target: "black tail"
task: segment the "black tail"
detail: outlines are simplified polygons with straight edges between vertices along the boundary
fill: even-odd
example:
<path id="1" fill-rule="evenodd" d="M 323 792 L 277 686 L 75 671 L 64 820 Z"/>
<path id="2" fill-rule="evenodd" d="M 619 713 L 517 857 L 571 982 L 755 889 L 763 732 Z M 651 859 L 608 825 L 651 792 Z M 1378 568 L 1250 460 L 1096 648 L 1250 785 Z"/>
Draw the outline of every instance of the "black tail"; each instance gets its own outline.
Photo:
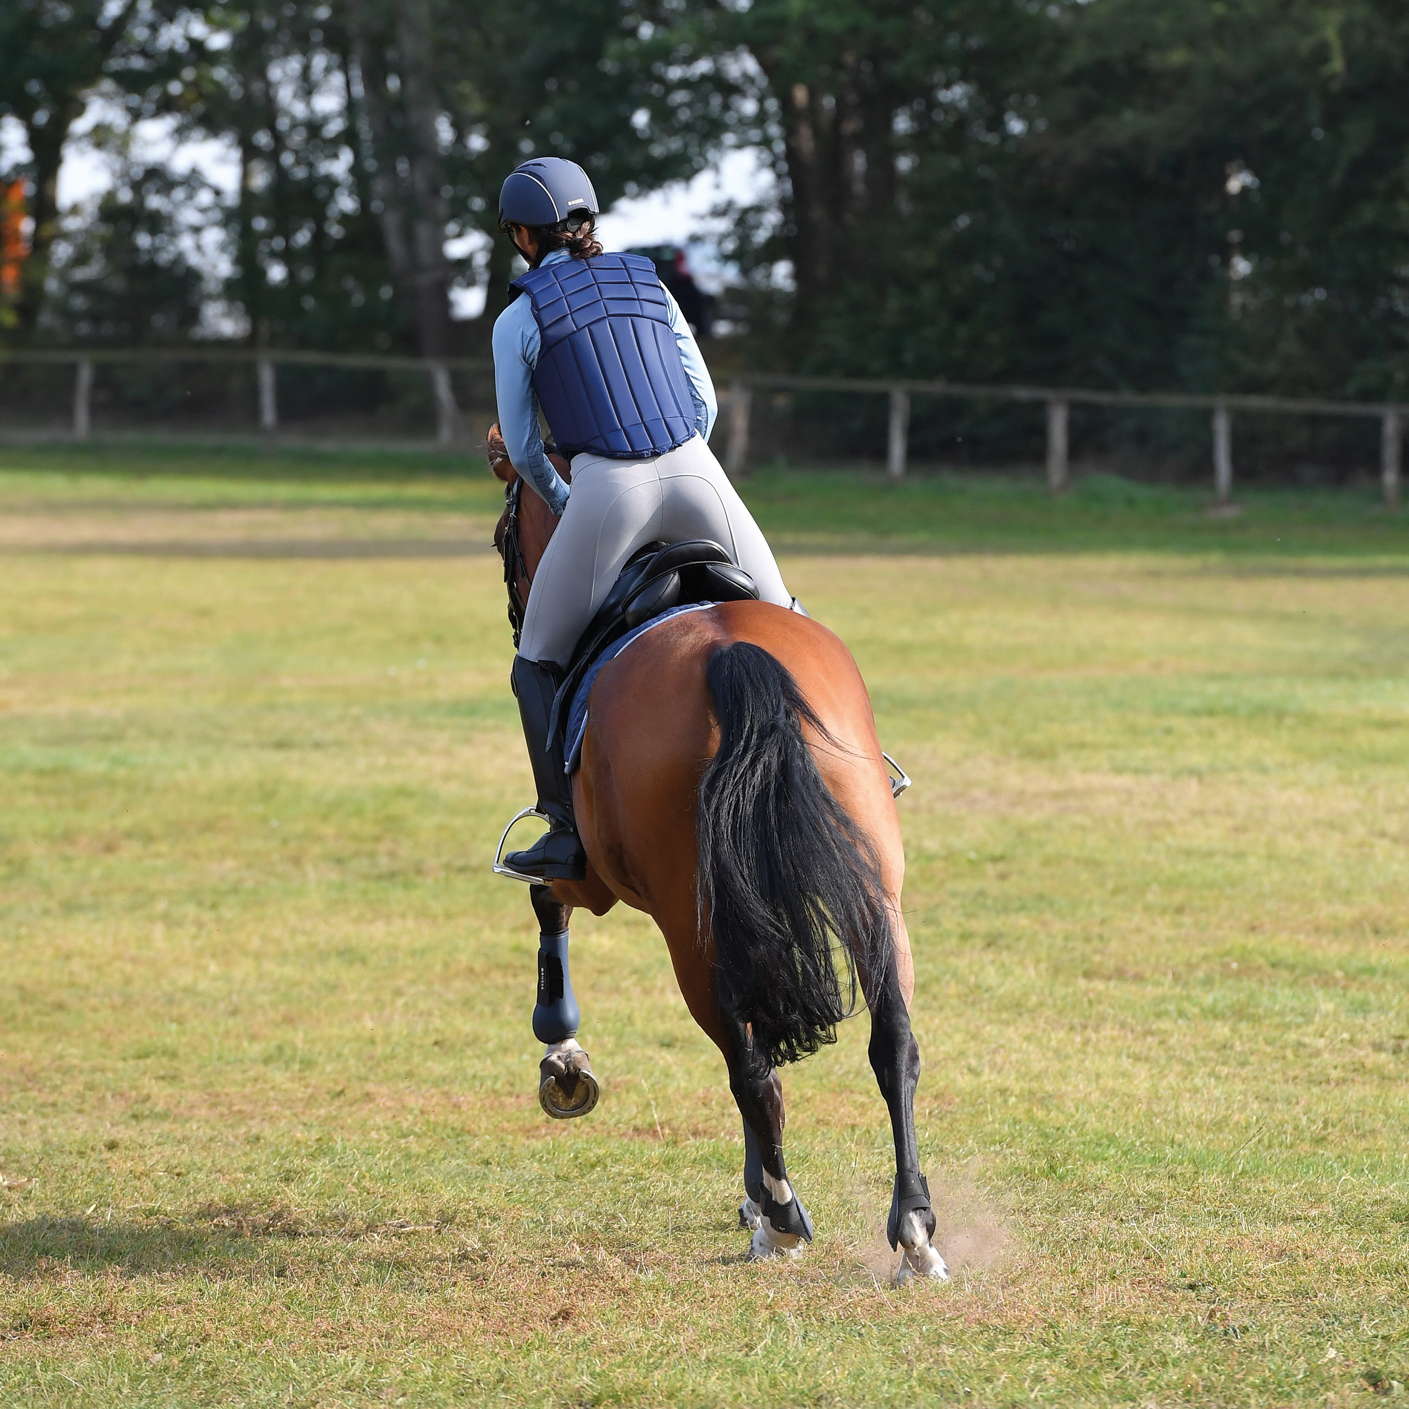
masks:
<path id="1" fill-rule="evenodd" d="M 719 648 L 705 672 L 721 734 L 718 751 L 702 778 L 698 797 L 699 906 L 715 942 L 720 1000 L 730 1015 L 752 1025 L 754 1044 L 775 1066 L 798 1059 L 835 1040 L 835 1025 L 856 1008 L 856 961 L 880 983 L 890 959 L 891 925 L 875 850 L 828 790 L 801 731 L 802 722 L 831 738 L 787 670 L 766 651 L 748 642 Z M 833 958 L 833 936 L 838 941 L 850 991 L 845 1003 Z"/>

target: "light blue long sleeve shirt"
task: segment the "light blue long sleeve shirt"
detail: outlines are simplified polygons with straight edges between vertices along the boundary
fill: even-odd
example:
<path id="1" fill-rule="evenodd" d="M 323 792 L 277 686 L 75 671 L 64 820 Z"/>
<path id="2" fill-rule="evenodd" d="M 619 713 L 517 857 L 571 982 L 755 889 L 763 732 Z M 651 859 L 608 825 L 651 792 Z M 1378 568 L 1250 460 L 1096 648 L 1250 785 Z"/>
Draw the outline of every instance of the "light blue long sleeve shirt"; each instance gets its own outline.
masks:
<path id="1" fill-rule="evenodd" d="M 529 297 L 520 294 L 502 311 L 495 323 L 492 341 L 499 426 L 512 464 L 558 516 L 562 514 L 571 490 L 547 458 L 539 426 L 539 408 L 531 383 L 541 349 L 541 336 Z M 717 416 L 717 401 L 712 381 L 693 334 L 675 298 L 666 290 L 670 327 L 676 339 L 694 402 L 696 428 L 707 441 Z M 572 257 L 566 250 L 554 250 L 540 262 L 545 265 Z"/>

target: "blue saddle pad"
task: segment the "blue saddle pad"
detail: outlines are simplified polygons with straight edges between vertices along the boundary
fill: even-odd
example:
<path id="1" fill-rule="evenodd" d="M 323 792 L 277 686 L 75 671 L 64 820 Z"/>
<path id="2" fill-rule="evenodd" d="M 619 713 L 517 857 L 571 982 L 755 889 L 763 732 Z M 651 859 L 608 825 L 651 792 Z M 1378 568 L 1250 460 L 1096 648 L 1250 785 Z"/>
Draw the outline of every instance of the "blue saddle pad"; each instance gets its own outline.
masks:
<path id="1" fill-rule="evenodd" d="M 588 701 L 599 672 L 639 638 L 661 624 L 677 616 L 714 607 L 716 602 L 686 604 L 672 608 L 638 626 L 607 648 L 586 673 L 572 699 L 565 731 L 565 772 L 572 773 L 579 766 L 582 745 L 588 724 Z"/>

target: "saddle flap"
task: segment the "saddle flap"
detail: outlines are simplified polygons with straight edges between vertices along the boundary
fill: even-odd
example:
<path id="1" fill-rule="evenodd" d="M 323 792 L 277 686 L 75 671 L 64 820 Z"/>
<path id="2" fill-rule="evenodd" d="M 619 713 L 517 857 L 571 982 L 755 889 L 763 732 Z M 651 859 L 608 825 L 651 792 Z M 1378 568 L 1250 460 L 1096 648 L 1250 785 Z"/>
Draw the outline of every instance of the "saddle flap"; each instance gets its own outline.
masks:
<path id="1" fill-rule="evenodd" d="M 678 571 L 668 571 L 658 576 L 647 579 L 631 596 L 622 615 L 623 624 L 628 631 L 678 604 L 682 596 L 682 574 Z"/>
<path id="2" fill-rule="evenodd" d="M 758 594 L 749 574 L 735 564 L 727 550 L 715 541 L 702 539 L 649 544 L 629 559 L 575 648 L 553 710 L 551 728 L 559 728 L 575 689 L 595 658 L 622 635 L 674 606 L 693 602 L 756 599 Z"/>

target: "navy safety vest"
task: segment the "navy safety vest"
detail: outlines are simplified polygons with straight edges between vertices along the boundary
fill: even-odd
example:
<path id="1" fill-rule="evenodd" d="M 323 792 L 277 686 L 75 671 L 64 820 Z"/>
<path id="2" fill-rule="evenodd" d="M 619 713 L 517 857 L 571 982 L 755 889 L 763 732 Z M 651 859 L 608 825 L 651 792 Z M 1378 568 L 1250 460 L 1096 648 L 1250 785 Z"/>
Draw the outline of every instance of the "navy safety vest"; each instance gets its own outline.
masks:
<path id="1" fill-rule="evenodd" d="M 584 451 L 612 458 L 645 460 L 683 444 L 696 432 L 694 399 L 669 319 L 667 296 L 651 261 L 645 256 L 610 253 L 583 259 L 557 260 L 524 273 L 511 286 L 528 295 L 542 338 L 532 384 L 544 416 L 561 452 L 568 457 Z"/>

